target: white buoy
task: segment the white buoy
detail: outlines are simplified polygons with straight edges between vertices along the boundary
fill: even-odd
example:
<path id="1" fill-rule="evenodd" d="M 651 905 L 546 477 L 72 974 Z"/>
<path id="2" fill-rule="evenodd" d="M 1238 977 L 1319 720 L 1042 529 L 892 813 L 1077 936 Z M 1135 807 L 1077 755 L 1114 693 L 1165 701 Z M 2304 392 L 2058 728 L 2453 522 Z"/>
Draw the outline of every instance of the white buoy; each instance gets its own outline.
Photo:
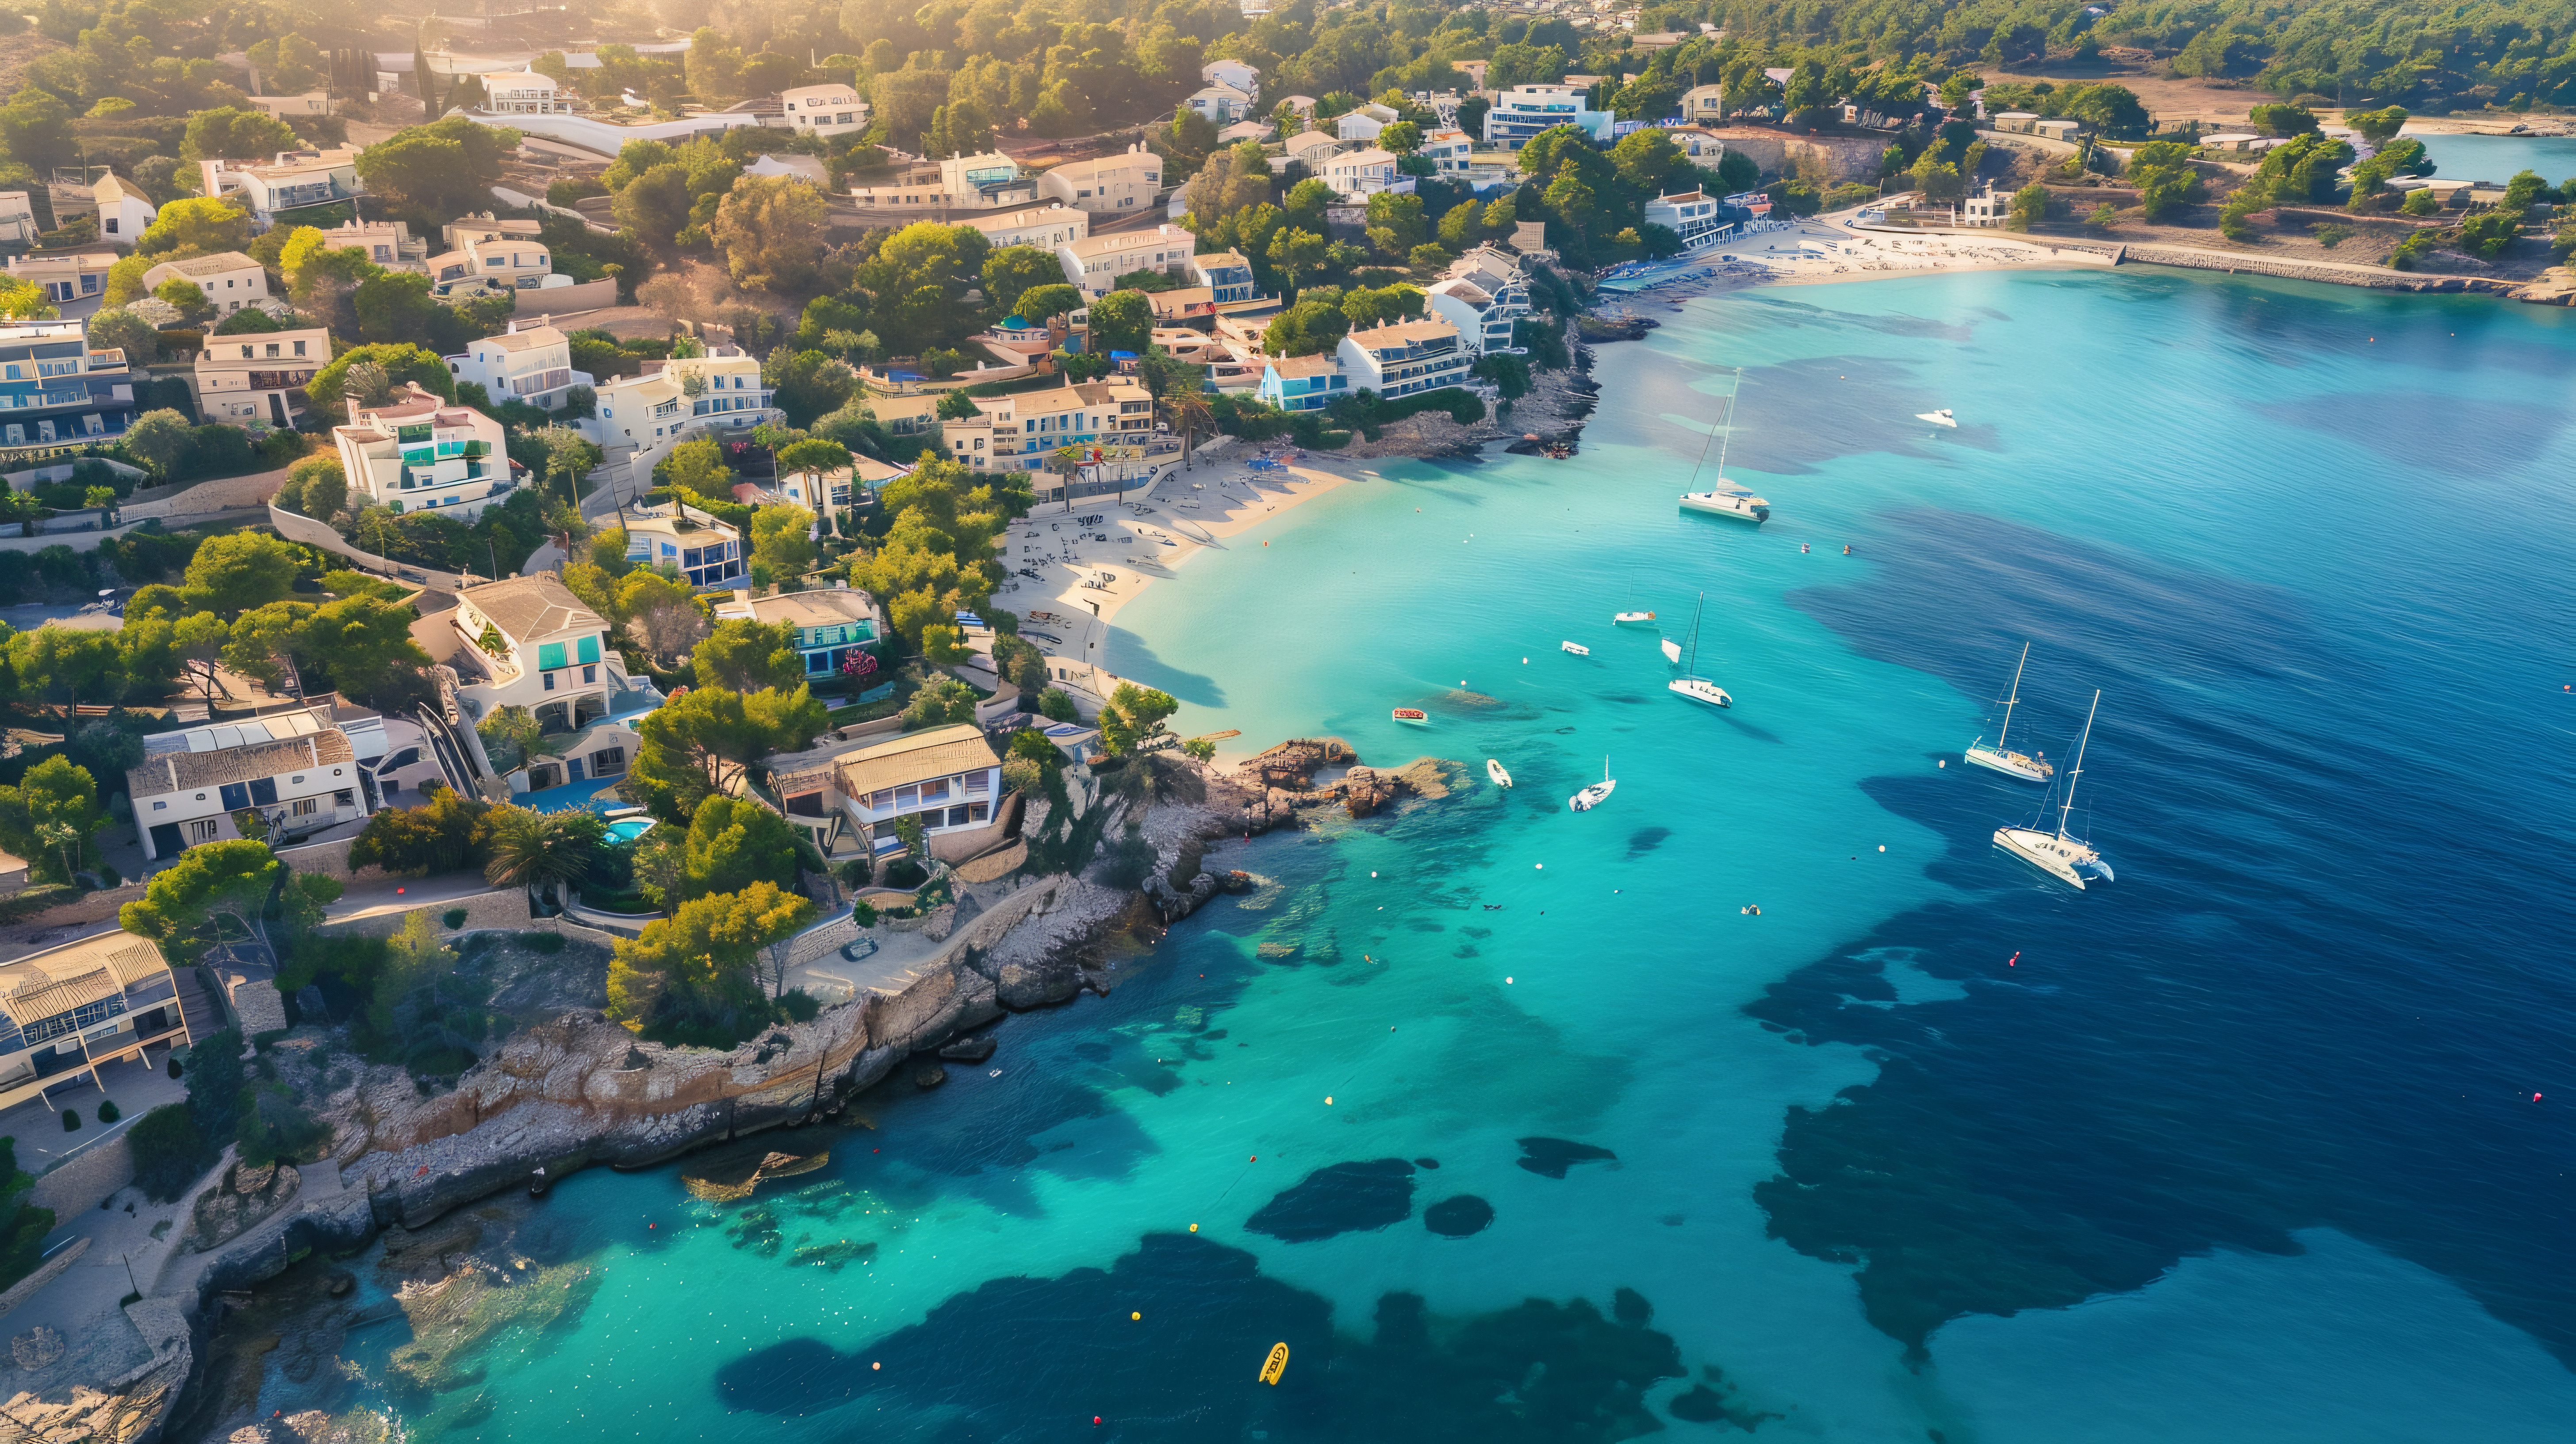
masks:
<path id="1" fill-rule="evenodd" d="M 1886 852 L 1886 848 L 1885 845 L 1879 845 L 1877 850 L 1882 854 Z"/>

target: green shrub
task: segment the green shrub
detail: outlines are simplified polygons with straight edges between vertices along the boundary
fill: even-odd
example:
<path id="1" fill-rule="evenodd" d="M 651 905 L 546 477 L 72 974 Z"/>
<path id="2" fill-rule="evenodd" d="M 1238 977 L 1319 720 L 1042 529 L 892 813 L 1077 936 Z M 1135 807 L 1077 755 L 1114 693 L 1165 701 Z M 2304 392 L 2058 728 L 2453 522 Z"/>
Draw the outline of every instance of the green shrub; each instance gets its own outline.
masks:
<path id="1" fill-rule="evenodd" d="M 151 1201 L 164 1203 L 176 1200 L 213 1160 L 217 1150 L 209 1146 L 198 1128 L 188 1104 L 167 1104 L 146 1113 L 127 1134 L 128 1146 L 132 1153 L 135 1183 Z"/>
<path id="2" fill-rule="evenodd" d="M 121 1118 L 121 1111 L 111 1098 L 100 1102 L 97 1112 L 98 1121 L 104 1124 L 113 1123 Z"/>
<path id="3" fill-rule="evenodd" d="M 75 1131 L 82 1126 L 80 1115 L 76 1109 L 65 1109 L 61 1115 L 63 1131 L 68 1132 Z"/>
<path id="4" fill-rule="evenodd" d="M 801 1023 L 809 1021 L 820 1012 L 820 1003 L 803 989 L 797 989 L 781 994 L 777 1000 L 779 1013 L 789 1021 Z"/>
<path id="5" fill-rule="evenodd" d="M 442 913 L 442 923 L 448 930 L 455 930 L 463 927 L 469 916 L 469 911 L 464 908 L 451 908 Z"/>
<path id="6" fill-rule="evenodd" d="M 853 905 L 852 919 L 859 928 L 866 929 L 874 927 L 879 920 L 878 910 L 867 901 L 859 901 Z"/>
<path id="7" fill-rule="evenodd" d="M 561 933 L 550 931 L 533 931 L 521 935 L 521 942 L 528 950 L 543 955 L 559 954 L 563 951 L 567 941 Z"/>

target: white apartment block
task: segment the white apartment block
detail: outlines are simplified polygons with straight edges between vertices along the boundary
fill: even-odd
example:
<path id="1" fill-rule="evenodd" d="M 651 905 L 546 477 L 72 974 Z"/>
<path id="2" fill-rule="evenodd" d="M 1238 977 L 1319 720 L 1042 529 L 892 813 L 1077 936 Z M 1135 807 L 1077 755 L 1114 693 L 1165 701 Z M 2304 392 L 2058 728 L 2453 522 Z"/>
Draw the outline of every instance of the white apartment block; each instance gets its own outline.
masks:
<path id="1" fill-rule="evenodd" d="M 1139 143 L 1127 151 L 1091 160 L 1071 162 L 1043 173 L 1036 180 L 1039 194 L 1093 214 L 1134 213 L 1151 207 L 1161 195 L 1163 159 Z"/>
<path id="2" fill-rule="evenodd" d="M 1001 152 L 987 152 L 913 166 L 885 184 L 854 187 L 850 193 L 851 204 L 862 209 L 994 210 L 1024 205 L 1039 199 L 1039 183 L 1021 177 L 1017 163 Z"/>
<path id="3" fill-rule="evenodd" d="M 1354 391 L 1363 389 L 1392 397 L 1466 384 L 1473 355 L 1456 326 L 1444 318 L 1429 315 L 1422 319 L 1355 330 L 1344 336 L 1337 347 L 1338 360 Z"/>
<path id="4" fill-rule="evenodd" d="M 572 386 L 595 386 L 592 374 L 572 369 L 567 337 L 554 325 L 523 326 L 514 319 L 503 334 L 472 341 L 466 353 L 445 358 L 453 377 L 481 385 L 495 404 L 517 399 L 551 412 L 564 406 Z"/>
<path id="5" fill-rule="evenodd" d="M 487 98 L 482 108 L 486 113 L 500 115 L 541 115 L 571 112 L 572 106 L 562 98 L 558 84 L 549 76 L 530 70 L 483 73 L 479 78 Z"/>
<path id="6" fill-rule="evenodd" d="M 196 285 L 219 314 L 227 315 L 268 296 L 265 270 L 258 262 L 240 252 L 225 252 L 154 265 L 145 271 L 141 282 L 147 295 L 171 279 L 181 279 Z"/>
<path id="7" fill-rule="evenodd" d="M 331 334 L 326 327 L 207 337 L 193 365 L 192 376 L 199 414 L 205 419 L 236 425 L 260 424 L 291 430 L 306 413 L 301 400 L 302 388 L 332 356 Z"/>
<path id="8" fill-rule="evenodd" d="M 771 405 L 771 394 L 761 374 L 760 361 L 737 346 L 713 346 L 705 356 L 646 362 L 642 375 L 614 378 L 597 386 L 597 415 L 573 423 L 604 450 L 611 465 L 624 456 L 636 490 L 649 486 L 652 468 L 685 438 L 747 431 L 768 422 L 784 423 L 784 413 Z"/>
<path id="9" fill-rule="evenodd" d="M 828 137 L 862 130 L 870 123 L 870 106 L 850 86 L 834 84 L 791 88 L 780 93 L 784 126 L 801 134 Z"/>
<path id="10" fill-rule="evenodd" d="M 1146 269 L 1176 278 L 1185 277 L 1198 237 L 1181 227 L 1165 224 L 1149 229 L 1092 236 L 1058 246 L 1055 250 L 1067 282 L 1083 292 L 1086 299 L 1097 299 L 1115 288 L 1115 278 Z"/>
<path id="11" fill-rule="evenodd" d="M 958 222 L 979 231 L 993 249 L 1015 246 L 1028 246 L 1051 251 L 1060 246 L 1088 238 L 1090 214 L 1058 203 L 1042 207 L 1023 209 L 997 215 L 964 217 Z"/>
<path id="12" fill-rule="evenodd" d="M 1068 446 L 1099 451 L 1099 461 L 1141 458 L 1154 433 L 1152 394 L 1134 382 L 1121 379 L 1090 382 L 1000 396 L 972 398 L 978 412 L 974 417 L 942 422 L 942 443 L 956 459 L 979 471 L 1037 471 L 1049 469 L 1053 452 Z"/>
<path id="13" fill-rule="evenodd" d="M 447 402 L 409 381 L 401 394 L 382 406 L 368 408 L 350 400 L 350 422 L 332 429 L 351 495 L 353 512 L 360 501 L 384 505 L 396 513 L 433 509 L 469 524 L 492 498 L 512 489 L 514 465 L 507 457 L 502 426 L 479 411 Z"/>
<path id="14" fill-rule="evenodd" d="M 250 811 L 265 823 L 273 846 L 366 816 L 372 809 L 360 784 L 359 767 L 350 740 L 323 707 L 251 717 L 224 724 L 144 738 L 144 760 L 127 774 L 128 792 L 147 858 L 160 860 L 202 843 L 244 837 L 235 815 Z"/>
<path id="15" fill-rule="evenodd" d="M 617 722 L 660 702 L 658 691 L 628 679 L 607 622 L 588 608 L 553 573 L 540 573 L 460 590 L 455 608 L 446 614 L 455 636 L 444 650 L 459 675 L 458 706 L 470 724 L 480 722 L 504 706 L 528 708 L 551 743 L 547 755 L 532 755 L 502 775 L 514 794 L 623 774 L 633 764 L 634 733 Z"/>

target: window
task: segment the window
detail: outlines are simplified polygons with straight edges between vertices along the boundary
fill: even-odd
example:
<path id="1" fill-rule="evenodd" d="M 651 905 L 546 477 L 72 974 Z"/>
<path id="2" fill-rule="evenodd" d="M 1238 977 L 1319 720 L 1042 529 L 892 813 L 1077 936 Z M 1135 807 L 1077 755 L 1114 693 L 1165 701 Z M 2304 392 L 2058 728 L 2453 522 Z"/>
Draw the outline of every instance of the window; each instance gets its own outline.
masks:
<path id="1" fill-rule="evenodd" d="M 190 822 L 190 845 L 216 840 L 219 830 L 219 821 L 215 819 L 201 819 Z"/>
<path id="2" fill-rule="evenodd" d="M 336 791 L 333 795 L 334 808 L 347 808 L 355 805 L 355 795 L 353 790 L 344 789 Z"/>
<path id="3" fill-rule="evenodd" d="M 293 799 L 291 806 L 291 816 L 304 817 L 316 814 L 319 810 L 318 800 L 311 797 Z"/>
<path id="4" fill-rule="evenodd" d="M 593 753 L 590 758 L 593 774 L 600 777 L 618 775 L 625 770 L 623 747 L 609 747 Z"/>
<path id="5" fill-rule="evenodd" d="M 582 679 L 584 683 L 595 683 L 597 679 L 597 673 L 598 669 L 596 665 L 584 665 L 582 669 Z"/>
<path id="6" fill-rule="evenodd" d="M 544 675 L 543 682 L 544 690 L 549 691 L 556 690 L 557 680 L 554 674 L 549 672 Z"/>

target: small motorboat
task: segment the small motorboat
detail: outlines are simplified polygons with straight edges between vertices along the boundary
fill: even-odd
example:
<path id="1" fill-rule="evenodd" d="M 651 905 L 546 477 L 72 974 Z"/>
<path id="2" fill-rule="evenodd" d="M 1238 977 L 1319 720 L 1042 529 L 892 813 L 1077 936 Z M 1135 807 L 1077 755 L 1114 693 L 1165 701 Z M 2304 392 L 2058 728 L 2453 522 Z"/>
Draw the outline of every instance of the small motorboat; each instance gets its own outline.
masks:
<path id="1" fill-rule="evenodd" d="M 1652 611 L 1625 611 L 1614 614 L 1614 625 L 1627 626 L 1643 626 L 1652 625 L 1656 619 L 1656 614 Z"/>
<path id="2" fill-rule="evenodd" d="M 1427 726 L 1429 719 L 1426 712 L 1416 708 L 1401 707 L 1392 709 L 1391 716 L 1394 721 L 1419 726 Z"/>
<path id="3" fill-rule="evenodd" d="M 1952 409 L 1945 408 L 1934 411 L 1916 414 L 1916 419 L 1925 421 L 1938 426 L 1956 428 L 1957 424 Z"/>
<path id="4" fill-rule="evenodd" d="M 1605 755 L 1603 781 L 1585 788 L 1569 799 L 1569 809 L 1576 813 L 1586 812 L 1595 808 L 1608 799 L 1615 789 L 1616 783 L 1609 775 L 1608 763 Z"/>
<path id="5" fill-rule="evenodd" d="M 1507 789 L 1513 787 L 1513 781 L 1509 773 L 1498 760 L 1489 758 L 1486 763 L 1486 769 L 1491 780 L 1495 785 Z"/>
<path id="6" fill-rule="evenodd" d="M 1592 653 L 1588 647 L 1569 640 L 1561 641 L 1561 651 L 1579 656 L 1588 656 Z"/>

